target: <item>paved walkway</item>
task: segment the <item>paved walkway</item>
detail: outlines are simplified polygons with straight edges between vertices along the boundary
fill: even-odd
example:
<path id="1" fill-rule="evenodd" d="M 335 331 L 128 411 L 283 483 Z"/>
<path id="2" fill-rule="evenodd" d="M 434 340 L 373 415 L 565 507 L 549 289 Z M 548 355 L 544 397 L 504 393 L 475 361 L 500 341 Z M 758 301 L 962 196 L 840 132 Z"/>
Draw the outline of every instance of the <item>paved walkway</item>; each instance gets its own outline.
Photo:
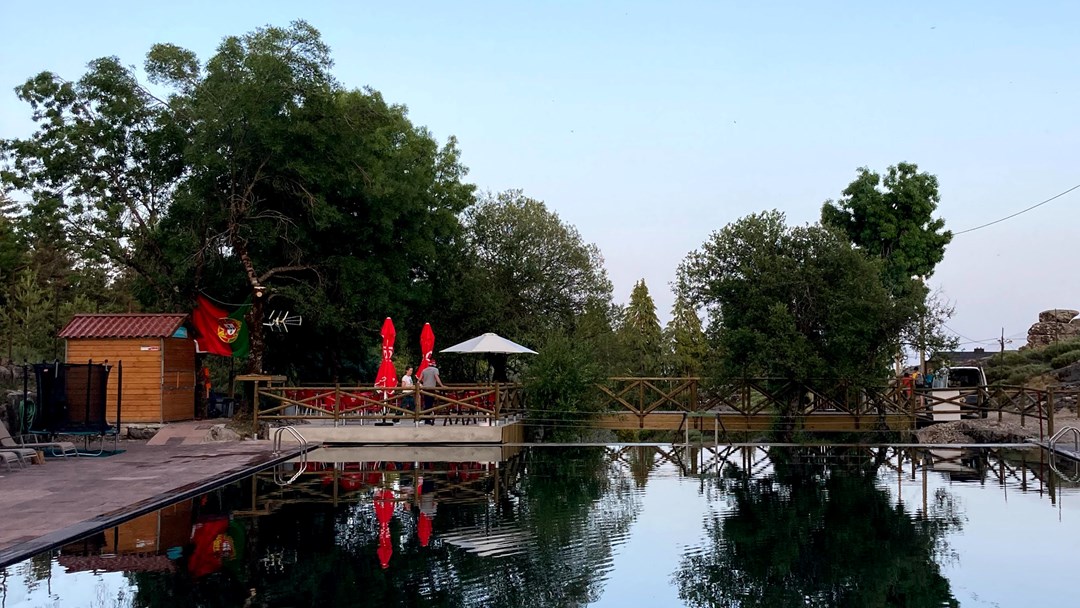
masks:
<path id="1" fill-rule="evenodd" d="M 186 433 L 207 432 L 190 423 L 179 427 L 163 438 L 162 445 L 153 445 L 140 441 L 121 441 L 120 446 L 124 453 L 106 457 L 48 458 L 44 464 L 8 472 L 0 470 L 0 565 L 20 561 L 29 555 L 48 549 L 74 536 L 81 536 L 101 529 L 130 514 L 152 511 L 162 503 L 201 491 L 225 479 L 243 477 L 251 469 L 282 459 L 273 457 L 270 442 L 256 441 L 202 443 L 168 440 Z M 283 456 L 294 456 L 301 448 L 292 446 Z"/>

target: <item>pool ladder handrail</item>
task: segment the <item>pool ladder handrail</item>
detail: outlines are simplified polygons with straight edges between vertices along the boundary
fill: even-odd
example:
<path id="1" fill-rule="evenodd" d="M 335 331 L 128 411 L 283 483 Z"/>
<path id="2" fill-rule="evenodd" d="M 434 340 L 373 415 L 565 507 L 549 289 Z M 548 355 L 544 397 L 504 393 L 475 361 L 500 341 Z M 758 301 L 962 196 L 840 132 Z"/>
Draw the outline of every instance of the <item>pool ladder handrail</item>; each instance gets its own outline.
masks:
<path id="1" fill-rule="evenodd" d="M 1080 482 L 1080 474 L 1071 476 L 1064 473 L 1056 467 L 1056 457 L 1057 453 L 1055 449 L 1056 444 L 1068 433 L 1071 432 L 1074 440 L 1074 451 L 1080 454 L 1080 429 L 1072 426 L 1066 426 L 1057 431 L 1048 441 L 1047 446 L 1050 453 L 1049 463 L 1052 470 L 1062 478 L 1072 482 Z"/>
<path id="2" fill-rule="evenodd" d="M 307 465 L 307 449 L 303 449 L 299 455 L 300 461 L 300 466 L 287 481 L 281 475 L 281 466 L 275 466 L 274 473 L 274 481 L 280 486 L 290 485 L 306 471 Z M 273 440 L 273 454 L 276 456 L 281 454 L 281 438 L 283 433 L 287 431 L 303 446 L 307 446 L 308 442 L 294 427 L 287 425 L 275 429 Z"/>

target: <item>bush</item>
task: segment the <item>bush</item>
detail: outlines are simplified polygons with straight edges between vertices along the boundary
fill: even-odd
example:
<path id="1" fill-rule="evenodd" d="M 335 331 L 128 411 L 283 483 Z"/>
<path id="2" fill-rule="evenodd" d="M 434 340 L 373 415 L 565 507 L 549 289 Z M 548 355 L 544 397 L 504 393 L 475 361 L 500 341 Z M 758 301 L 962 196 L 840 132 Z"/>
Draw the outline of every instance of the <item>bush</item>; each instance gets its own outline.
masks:
<path id="1" fill-rule="evenodd" d="M 1030 352 L 1037 353 L 1042 361 L 1049 362 L 1056 357 L 1071 351 L 1080 350 L 1080 339 L 1071 339 L 1057 342 L 1044 347 L 1033 349 L 1029 349 Z"/>
<path id="2" fill-rule="evenodd" d="M 1027 363 L 1029 360 L 1026 355 L 1029 351 L 1018 352 L 1011 352 L 993 356 L 989 359 L 988 368 L 1007 367 L 1011 367 Z"/>
<path id="3" fill-rule="evenodd" d="M 591 416 L 599 408 L 599 392 L 593 386 L 603 378 L 596 357 L 587 343 L 557 332 L 549 335 L 539 349 L 539 353 L 530 364 L 525 377 L 526 400 L 529 417 L 534 425 L 549 432 L 554 440 L 564 440 L 574 438 L 582 428 L 586 427 Z"/>
<path id="4" fill-rule="evenodd" d="M 1052 370 L 1051 365 L 1044 363 L 1032 363 L 1008 369 L 1008 374 L 1005 378 L 1003 384 L 1013 386 L 1026 384 L 1031 378 L 1051 372 Z"/>
<path id="5" fill-rule="evenodd" d="M 1054 369 L 1059 369 L 1077 362 L 1080 361 L 1080 348 L 1069 351 L 1054 357 L 1050 362 L 1051 367 Z"/>

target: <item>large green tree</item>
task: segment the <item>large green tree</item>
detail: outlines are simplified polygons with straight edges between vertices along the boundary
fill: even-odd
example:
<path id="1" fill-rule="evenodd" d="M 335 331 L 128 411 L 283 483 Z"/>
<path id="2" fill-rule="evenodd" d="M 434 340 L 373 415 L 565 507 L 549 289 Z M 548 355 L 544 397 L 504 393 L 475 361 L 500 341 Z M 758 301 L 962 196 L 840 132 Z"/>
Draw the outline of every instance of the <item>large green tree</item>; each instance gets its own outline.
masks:
<path id="1" fill-rule="evenodd" d="M 908 324 L 902 329 L 902 341 L 924 355 L 954 347 L 957 341 L 945 328 L 944 324 L 952 314 L 952 308 L 938 295 L 932 295 L 924 282 L 942 260 L 953 234 L 945 228 L 945 220 L 933 216 L 940 202 L 938 177 L 926 172 L 919 172 L 917 164 L 902 162 L 888 168 L 884 176 L 864 167 L 859 169 L 855 180 L 846 187 L 838 201 L 827 201 L 822 205 L 821 224 L 839 229 L 858 248 L 871 256 L 882 259 L 883 280 L 897 301 L 897 307 L 912 309 Z"/>
<path id="2" fill-rule="evenodd" d="M 269 308 L 286 308 L 304 315 L 304 329 L 289 334 L 288 350 L 279 349 L 272 359 L 275 368 L 334 375 L 341 369 L 362 369 L 383 317 L 418 323 L 409 313 L 428 304 L 438 286 L 430 279 L 443 247 L 461 232 L 457 215 L 472 202 L 472 187 L 461 182 L 464 173 L 453 138 L 441 147 L 427 130 L 412 125 L 404 107 L 387 103 L 377 91 L 346 89 L 332 77 L 330 52 L 316 30 L 302 21 L 285 28 L 269 27 L 224 39 L 213 56 L 202 62 L 192 52 L 168 43 L 153 46 L 144 67 L 160 94 L 151 93 L 115 57 L 93 61 L 85 77 L 73 83 L 44 72 L 19 89 L 41 127 L 31 138 L 6 142 L 8 183 L 40 200 L 58 201 L 69 237 L 136 273 L 140 298 L 152 309 L 185 309 L 200 290 L 237 302 L 250 298 L 251 353 L 248 369 L 263 370 L 266 339 L 262 323 Z M 296 352 L 315 353 L 303 360 Z"/>
<path id="3" fill-rule="evenodd" d="M 599 249 L 593 244 L 586 244 L 576 228 L 564 222 L 542 202 L 525 196 L 519 189 L 494 194 L 486 194 L 466 213 L 465 220 L 469 248 L 475 257 L 472 263 L 473 278 L 468 283 L 478 288 L 471 323 L 485 331 L 495 331 L 514 339 L 538 337 L 553 329 L 570 330 L 589 306 L 610 306 L 612 290 Z"/>
<path id="4" fill-rule="evenodd" d="M 702 247 L 689 255 L 679 269 L 679 281 L 691 301 L 705 306 L 709 315 L 709 335 L 714 351 L 720 354 L 719 372 L 722 376 L 774 378 L 804 382 L 818 381 L 864 383 L 880 378 L 887 368 L 901 329 L 911 313 L 897 307 L 881 279 L 880 262 L 864 255 L 835 230 L 816 225 L 789 228 L 782 213 L 774 211 L 747 216 L 712 234 Z"/>

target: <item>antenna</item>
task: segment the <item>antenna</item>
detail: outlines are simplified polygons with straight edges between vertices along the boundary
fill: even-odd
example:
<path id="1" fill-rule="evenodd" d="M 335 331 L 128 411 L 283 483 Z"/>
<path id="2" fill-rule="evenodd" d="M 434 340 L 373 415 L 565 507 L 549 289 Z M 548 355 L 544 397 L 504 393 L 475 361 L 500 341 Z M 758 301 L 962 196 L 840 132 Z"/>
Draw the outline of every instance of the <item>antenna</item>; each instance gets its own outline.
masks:
<path id="1" fill-rule="evenodd" d="M 262 323 L 265 326 L 269 327 L 272 331 L 288 333 L 288 328 L 301 326 L 303 318 L 299 315 L 293 315 L 286 311 L 280 311 L 274 310 L 269 313 L 267 320 Z"/>

